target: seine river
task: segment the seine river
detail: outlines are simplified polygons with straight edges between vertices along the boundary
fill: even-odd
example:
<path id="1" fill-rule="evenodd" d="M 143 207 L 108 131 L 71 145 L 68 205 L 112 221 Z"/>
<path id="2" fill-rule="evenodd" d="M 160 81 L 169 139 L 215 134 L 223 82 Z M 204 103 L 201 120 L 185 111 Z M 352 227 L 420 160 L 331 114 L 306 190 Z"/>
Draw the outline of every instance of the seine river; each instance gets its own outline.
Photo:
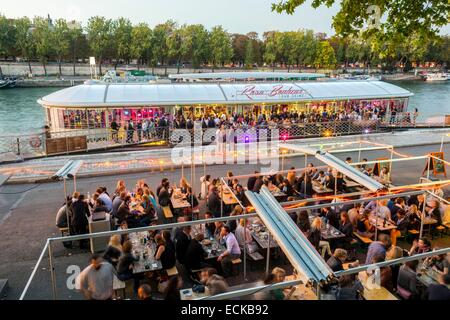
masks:
<path id="1" fill-rule="evenodd" d="M 16 88 L 12 89 L 0 89 L 0 136 L 34 133 L 42 130 L 45 123 L 45 118 L 43 110 L 36 100 L 48 94 L 61 89 L 62 88 Z M 414 96 L 410 98 L 409 109 L 413 110 L 416 106 L 419 110 L 419 121 L 434 116 L 450 114 L 450 81 L 438 83 L 431 83 L 423 81 L 398 81 L 393 83 L 413 92 Z"/>

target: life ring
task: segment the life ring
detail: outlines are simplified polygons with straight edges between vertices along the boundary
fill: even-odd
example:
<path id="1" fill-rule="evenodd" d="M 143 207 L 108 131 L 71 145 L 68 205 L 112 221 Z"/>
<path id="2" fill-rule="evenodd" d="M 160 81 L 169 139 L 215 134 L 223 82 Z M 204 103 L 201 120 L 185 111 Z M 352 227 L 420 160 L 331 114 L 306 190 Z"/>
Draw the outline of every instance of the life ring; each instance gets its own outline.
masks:
<path id="1" fill-rule="evenodd" d="M 41 141 L 40 137 L 36 136 L 31 138 L 30 139 L 29 143 L 32 148 L 39 148 L 41 145 Z"/>

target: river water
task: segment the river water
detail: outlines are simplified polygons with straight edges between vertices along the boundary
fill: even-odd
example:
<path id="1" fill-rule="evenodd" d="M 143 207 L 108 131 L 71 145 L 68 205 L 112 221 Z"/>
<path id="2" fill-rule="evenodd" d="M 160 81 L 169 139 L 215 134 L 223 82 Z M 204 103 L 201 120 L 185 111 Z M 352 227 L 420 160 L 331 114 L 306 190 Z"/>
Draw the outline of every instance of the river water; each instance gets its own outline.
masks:
<path id="1" fill-rule="evenodd" d="M 36 101 L 37 99 L 55 91 L 62 89 L 60 88 L 17 88 L 13 89 L 0 89 L 0 136 L 34 133 L 42 130 L 45 123 L 45 116 L 42 108 Z M 450 114 L 450 81 L 431 83 L 423 81 L 395 81 L 394 84 L 402 87 L 414 93 L 414 96 L 410 98 L 409 107 L 410 111 L 417 107 L 419 110 L 419 121 L 435 116 Z"/>

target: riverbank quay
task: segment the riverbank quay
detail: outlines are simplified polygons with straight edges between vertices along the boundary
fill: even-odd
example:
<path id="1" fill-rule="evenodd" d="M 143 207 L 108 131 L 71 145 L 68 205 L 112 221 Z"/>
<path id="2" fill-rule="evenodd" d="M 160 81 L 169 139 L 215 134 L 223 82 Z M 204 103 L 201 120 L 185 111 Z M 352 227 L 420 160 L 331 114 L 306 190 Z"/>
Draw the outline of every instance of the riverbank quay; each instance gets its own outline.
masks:
<path id="1" fill-rule="evenodd" d="M 189 159 L 182 165 L 173 161 L 173 156 L 176 151 L 172 148 L 160 148 L 154 147 L 150 149 L 139 151 L 110 152 L 87 154 L 68 155 L 30 160 L 19 163 L 11 163 L 0 166 L 0 174 L 11 176 L 6 183 L 31 183 L 51 181 L 51 176 L 62 167 L 68 160 L 83 160 L 84 164 L 78 174 L 77 178 L 86 178 L 130 173 L 147 172 L 161 172 L 173 170 L 183 167 L 189 166 Z M 425 129 L 421 130 L 413 130 L 385 133 L 322 138 L 299 139 L 288 140 L 290 144 L 308 147 L 324 144 L 338 144 L 374 148 L 389 145 L 394 148 L 413 147 L 432 145 L 446 145 L 450 143 L 450 129 Z M 204 151 L 211 147 L 203 146 L 196 150 L 196 156 L 203 159 L 196 159 L 196 166 L 203 167 L 205 163 L 212 163 L 206 158 L 208 154 Z M 284 143 L 280 141 L 276 147 L 282 149 Z M 241 146 L 237 144 L 234 149 L 239 150 Z"/>

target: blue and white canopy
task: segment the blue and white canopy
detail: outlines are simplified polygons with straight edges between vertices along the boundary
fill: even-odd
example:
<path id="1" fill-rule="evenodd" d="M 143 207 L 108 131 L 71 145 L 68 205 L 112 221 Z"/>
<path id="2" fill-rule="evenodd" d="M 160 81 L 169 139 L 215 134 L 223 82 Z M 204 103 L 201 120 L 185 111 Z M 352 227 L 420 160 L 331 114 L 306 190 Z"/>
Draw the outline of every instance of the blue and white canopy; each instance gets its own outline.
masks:
<path id="1" fill-rule="evenodd" d="M 38 100 L 40 104 L 46 107 L 58 107 L 71 108 L 88 107 L 103 108 L 143 106 L 206 105 L 265 104 L 271 104 L 294 103 L 304 101 L 320 101 L 360 99 L 403 98 L 413 96 L 411 92 L 395 85 L 380 81 L 355 81 L 289 82 L 263 83 L 179 83 L 163 84 L 123 83 L 107 83 L 96 81 L 87 81 L 85 84 L 64 89 L 48 95 Z"/>

